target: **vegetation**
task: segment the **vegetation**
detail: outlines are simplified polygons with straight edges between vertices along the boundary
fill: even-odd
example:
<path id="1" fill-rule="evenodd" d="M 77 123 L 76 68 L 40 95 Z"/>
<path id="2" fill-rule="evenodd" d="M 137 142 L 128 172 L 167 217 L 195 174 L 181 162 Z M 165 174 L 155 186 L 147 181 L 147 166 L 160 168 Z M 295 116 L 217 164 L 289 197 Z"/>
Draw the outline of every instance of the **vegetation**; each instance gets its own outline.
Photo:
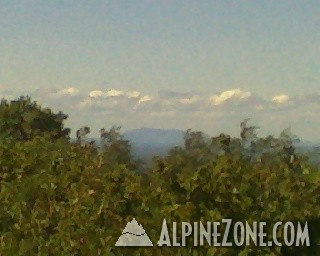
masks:
<path id="1" fill-rule="evenodd" d="M 246 125 L 248 120 L 241 124 L 240 138 L 232 138 L 224 133 L 216 137 L 208 138 L 202 133 L 188 130 L 185 135 L 185 147 L 174 147 L 165 158 L 155 157 L 153 164 L 148 172 L 140 172 L 141 163 L 132 159 L 129 142 L 125 140 L 120 133 L 120 127 L 112 127 L 109 131 L 101 128 L 101 145 L 97 147 L 91 143 L 85 143 L 84 137 L 91 131 L 87 126 L 79 130 L 76 143 L 71 142 L 68 137 L 69 129 L 64 128 L 63 122 L 68 117 L 62 113 L 54 114 L 48 109 L 43 109 L 29 99 L 23 97 L 16 101 L 10 102 L 3 100 L 0 105 L 0 255 L 160 255 L 319 255 L 320 177 L 319 170 L 308 164 L 306 157 L 295 153 L 293 143 L 296 139 L 287 128 L 278 138 L 270 137 L 258 138 L 255 127 Z M 223 218 L 249 222 L 262 220 L 271 224 L 277 221 L 308 221 L 312 247 L 214 247 L 206 246 L 193 248 L 191 240 L 186 247 L 119 248 L 114 246 L 125 224 L 134 217 L 143 225 L 154 244 L 158 241 L 163 218 L 167 220 L 169 228 L 173 221 L 180 222 L 219 221 Z"/>

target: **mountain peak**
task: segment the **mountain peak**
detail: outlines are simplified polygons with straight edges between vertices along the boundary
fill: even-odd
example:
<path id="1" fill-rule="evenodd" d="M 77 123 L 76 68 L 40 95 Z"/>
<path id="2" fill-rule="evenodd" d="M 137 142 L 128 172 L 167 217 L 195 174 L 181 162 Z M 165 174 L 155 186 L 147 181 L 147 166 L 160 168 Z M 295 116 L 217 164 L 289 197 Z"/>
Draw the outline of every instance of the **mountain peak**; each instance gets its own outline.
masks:
<path id="1" fill-rule="evenodd" d="M 128 131 L 124 133 L 124 137 L 129 140 L 135 145 L 148 144 L 148 145 L 152 144 L 157 145 L 182 145 L 184 140 L 183 140 L 185 132 L 181 130 L 177 129 L 168 129 L 150 128 L 142 127 L 144 128 L 135 129 Z"/>

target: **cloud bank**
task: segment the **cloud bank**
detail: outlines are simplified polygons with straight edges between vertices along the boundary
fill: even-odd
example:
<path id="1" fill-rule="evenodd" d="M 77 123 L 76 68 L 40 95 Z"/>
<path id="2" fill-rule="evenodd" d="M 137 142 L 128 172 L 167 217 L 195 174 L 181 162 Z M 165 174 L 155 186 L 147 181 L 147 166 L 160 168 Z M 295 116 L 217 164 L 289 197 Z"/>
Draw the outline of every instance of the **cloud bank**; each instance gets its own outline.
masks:
<path id="1" fill-rule="evenodd" d="M 51 89 L 41 88 L 37 90 L 26 92 L 13 91 L 3 86 L 0 89 L 0 97 L 11 99 L 17 98 L 21 95 L 29 95 L 42 105 L 50 107 L 57 111 L 61 110 L 70 116 L 72 127 L 82 124 L 103 125 L 106 119 L 112 125 L 118 123 L 133 128 L 144 126 L 164 128 L 193 128 L 207 131 L 211 127 L 227 127 L 239 122 L 242 118 L 251 117 L 255 118 L 261 125 L 270 126 L 270 129 L 294 123 L 304 131 L 302 121 L 320 123 L 318 115 L 320 108 L 320 94 L 306 94 L 293 97 L 283 93 L 279 93 L 269 98 L 263 97 L 263 95 L 256 95 L 249 91 L 238 88 L 232 88 L 218 92 L 185 92 L 161 90 L 152 95 L 149 95 L 137 90 L 124 90 L 117 88 L 98 89 L 89 91 L 85 91 L 74 86 Z"/>

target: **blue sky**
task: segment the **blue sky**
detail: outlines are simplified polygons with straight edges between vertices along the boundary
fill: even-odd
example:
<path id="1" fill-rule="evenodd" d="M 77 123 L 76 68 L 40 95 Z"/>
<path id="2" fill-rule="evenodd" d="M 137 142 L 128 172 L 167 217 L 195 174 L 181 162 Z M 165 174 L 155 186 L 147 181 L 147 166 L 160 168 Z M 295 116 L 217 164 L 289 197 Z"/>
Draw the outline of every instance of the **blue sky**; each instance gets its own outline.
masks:
<path id="1" fill-rule="evenodd" d="M 260 135 L 271 134 L 278 135 L 281 130 L 291 125 L 294 132 L 301 138 L 320 141 L 319 129 L 320 89 L 320 1 L 209 1 L 170 0 L 64 1 L 14 1 L 0 0 L 0 96 L 10 98 L 27 93 L 42 104 L 68 113 L 70 117 L 67 125 L 74 129 L 82 125 L 90 125 L 94 132 L 103 126 L 108 128 L 114 124 L 121 124 L 124 130 L 142 127 L 173 128 L 201 130 L 213 135 L 224 131 L 238 136 L 240 120 L 250 116 L 254 124 L 261 126 Z"/>

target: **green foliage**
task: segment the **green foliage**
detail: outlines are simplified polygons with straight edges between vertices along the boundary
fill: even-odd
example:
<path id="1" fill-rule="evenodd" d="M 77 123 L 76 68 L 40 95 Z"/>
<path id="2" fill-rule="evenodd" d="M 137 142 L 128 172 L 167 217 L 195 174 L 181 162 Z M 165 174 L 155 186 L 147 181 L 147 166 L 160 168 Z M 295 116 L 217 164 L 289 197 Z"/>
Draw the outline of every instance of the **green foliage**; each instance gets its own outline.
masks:
<path id="1" fill-rule="evenodd" d="M 4 99 L 1 100 L 0 107 L 0 136 L 5 138 L 9 136 L 17 140 L 29 140 L 38 135 L 48 132 L 53 139 L 62 138 L 66 138 L 69 136 L 70 130 L 63 127 L 63 121 L 66 120 L 68 116 L 60 112 L 56 114 L 52 112 L 49 108 L 42 109 L 37 103 L 32 101 L 29 97 L 20 97 L 20 99 L 9 102 Z"/>
<path id="2" fill-rule="evenodd" d="M 0 152 L 15 155 L 11 160 L 1 159 L 1 191 L 0 195 L 2 216 L 0 224 L 1 236 L 1 255 L 98 255 L 110 249 L 114 239 L 119 233 L 118 227 L 122 225 L 122 220 L 126 217 L 134 214 L 131 210 L 138 207 L 141 194 L 139 190 L 140 176 L 131 172 L 123 165 L 114 166 L 114 170 L 108 167 L 98 168 L 98 156 L 92 148 L 84 148 L 69 144 L 62 140 L 53 142 L 44 137 L 37 137 L 33 140 L 28 142 L 15 141 L 10 145 L 13 151 L 8 152 L 2 146 Z M 49 154 L 43 154 L 44 147 Z"/>
<path id="3" fill-rule="evenodd" d="M 129 169 L 133 170 L 137 170 L 138 168 L 142 166 L 142 162 L 140 160 L 136 160 L 132 158 L 131 149 L 131 145 L 129 141 L 124 139 L 124 136 L 120 132 L 122 126 L 114 126 L 108 131 L 103 128 L 100 131 L 100 145 L 99 152 L 101 160 L 101 164 L 110 166 L 111 165 L 116 165 L 121 164 L 126 165 Z"/>
<path id="4" fill-rule="evenodd" d="M 293 161 L 287 161 L 288 152 L 287 148 L 292 145 L 288 136 L 260 138 L 252 136 L 248 145 L 248 139 L 232 138 L 224 133 L 209 139 L 200 132 L 186 131 L 185 146 L 173 148 L 165 158 L 155 157 L 151 168 L 148 173 L 138 172 L 139 165 L 131 158 L 130 144 L 120 133 L 120 127 L 113 127 L 108 131 L 101 129 L 101 147 L 99 151 L 92 145 L 73 144 L 62 137 L 52 140 L 52 134 L 58 135 L 63 129 L 54 122 L 47 130 L 32 118 L 28 119 L 18 106 L 22 105 L 25 111 L 31 103 L 29 114 L 35 112 L 46 120 L 47 116 L 29 100 L 21 99 L 20 104 L 1 102 L 0 115 L 4 122 L 1 126 L 0 165 L 0 255 L 142 255 L 319 255 L 320 251 L 317 246 L 293 248 L 264 247 L 186 247 L 118 248 L 114 246 L 127 222 L 134 217 L 143 225 L 154 245 L 158 241 L 163 218 L 167 220 L 169 226 L 174 222 L 219 221 L 223 218 L 231 218 L 235 221 L 265 221 L 271 225 L 277 221 L 309 221 L 313 245 L 319 244 L 320 188 L 320 177 L 319 170 L 309 165 L 304 157 L 289 151 L 290 155 L 294 155 Z M 49 116 L 53 115 L 50 111 L 46 110 Z"/>

